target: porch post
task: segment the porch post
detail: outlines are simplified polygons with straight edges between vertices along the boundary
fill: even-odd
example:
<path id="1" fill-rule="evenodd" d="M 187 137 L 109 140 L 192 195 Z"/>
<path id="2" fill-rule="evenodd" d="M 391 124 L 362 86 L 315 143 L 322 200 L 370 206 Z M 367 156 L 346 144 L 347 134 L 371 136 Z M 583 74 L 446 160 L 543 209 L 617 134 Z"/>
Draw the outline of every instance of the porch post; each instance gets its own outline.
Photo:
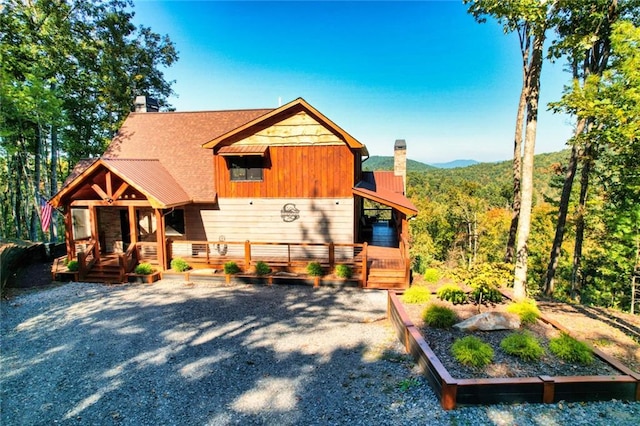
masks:
<path id="1" fill-rule="evenodd" d="M 100 261 L 100 256 L 101 250 L 99 238 L 99 227 L 96 206 L 91 204 L 89 207 L 89 215 L 91 227 L 91 237 L 95 244 L 96 249 L 95 252 L 95 261 L 98 262 Z"/>
<path id="2" fill-rule="evenodd" d="M 166 251 L 165 236 L 165 230 L 164 217 L 160 209 L 154 209 L 156 220 L 156 229 L 157 251 L 158 261 L 159 265 L 161 265 L 163 269 L 166 269 L 166 256 L 165 249 Z"/>
<path id="3" fill-rule="evenodd" d="M 129 206 L 128 207 L 129 227 L 130 237 L 131 243 L 137 244 L 138 240 L 137 223 L 135 208 L 136 207 L 131 205 Z"/>
<path id="4" fill-rule="evenodd" d="M 76 257 L 74 236 L 73 235 L 73 225 L 72 210 L 70 206 L 66 206 L 64 209 L 65 236 L 67 256 L 69 260 L 74 260 Z"/>

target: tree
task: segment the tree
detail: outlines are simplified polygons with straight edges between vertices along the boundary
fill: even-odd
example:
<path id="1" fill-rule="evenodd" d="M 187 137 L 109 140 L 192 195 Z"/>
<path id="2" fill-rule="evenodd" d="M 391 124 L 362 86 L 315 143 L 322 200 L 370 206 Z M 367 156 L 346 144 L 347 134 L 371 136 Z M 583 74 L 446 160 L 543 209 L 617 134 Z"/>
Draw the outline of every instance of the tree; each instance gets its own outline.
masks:
<path id="1" fill-rule="evenodd" d="M 513 168 L 514 182 L 514 215 L 511 227 L 516 229 L 516 260 L 514 278 L 514 294 L 517 299 L 526 298 L 527 262 L 527 243 L 529 238 L 533 195 L 533 164 L 535 149 L 540 81 L 546 32 L 554 6 L 551 2 L 543 2 L 536 0 L 477 0 L 472 2 L 465 0 L 465 3 L 471 3 L 469 12 L 482 22 L 489 16 L 498 20 L 506 32 L 518 31 L 523 64 L 523 82 L 516 122 L 516 131 L 514 139 L 514 164 Z M 508 248 L 506 258 L 510 260 L 512 251 Z M 521 153 L 520 146 L 524 130 L 524 140 Z M 520 156 L 522 156 L 522 162 L 520 166 Z"/>
<path id="2" fill-rule="evenodd" d="M 161 70 L 177 60 L 177 53 L 170 39 L 154 33 L 147 27 L 135 28 L 130 22 L 133 15 L 130 0 L 36 0 L 28 2 L 8 0 L 0 11 L 0 104 L 0 154 L 5 158 L 3 173 L 0 202 L 10 205 L 1 209 L 4 222 L 14 226 L 2 228 L 3 235 L 35 240 L 38 236 L 37 213 L 39 196 L 48 197 L 58 190 L 58 173 L 61 161 L 71 168 L 80 158 L 100 154 L 131 108 L 135 94 L 146 94 L 155 97 L 163 107 L 167 107 L 166 99 L 172 93 L 171 82 L 166 81 Z M 28 231 L 22 224 L 29 224 Z"/>
<path id="3" fill-rule="evenodd" d="M 545 278 L 544 290 L 546 294 L 552 294 L 555 288 L 554 281 L 564 235 L 572 187 L 578 164 L 582 162 L 579 203 L 576 213 L 576 235 L 573 260 L 572 285 L 572 292 L 575 297 L 580 281 L 580 266 L 585 226 L 584 217 L 586 213 L 587 195 L 590 177 L 601 148 L 596 139 L 591 136 L 598 126 L 584 98 L 584 94 L 597 90 L 599 78 L 610 67 L 611 43 L 610 39 L 614 23 L 620 18 L 638 17 L 638 1 L 630 1 L 604 0 L 586 3 L 581 1 L 566 0 L 561 2 L 558 10 L 556 26 L 558 37 L 551 49 L 551 54 L 556 57 L 567 56 L 572 71 L 573 83 L 566 90 L 562 100 L 554 105 L 555 109 L 575 115 L 577 119 L 576 130 L 570 142 L 572 151 L 560 201 L 554 241 Z"/>

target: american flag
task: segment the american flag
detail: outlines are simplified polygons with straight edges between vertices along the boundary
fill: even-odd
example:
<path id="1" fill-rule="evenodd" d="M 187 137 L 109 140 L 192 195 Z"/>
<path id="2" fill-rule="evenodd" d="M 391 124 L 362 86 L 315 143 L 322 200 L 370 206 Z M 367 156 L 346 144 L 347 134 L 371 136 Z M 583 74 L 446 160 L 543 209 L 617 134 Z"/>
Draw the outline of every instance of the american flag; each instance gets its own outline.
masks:
<path id="1" fill-rule="evenodd" d="M 52 215 L 52 207 L 47 201 L 44 197 L 40 197 L 40 215 L 42 230 L 44 233 L 48 232 L 51 221 Z"/>

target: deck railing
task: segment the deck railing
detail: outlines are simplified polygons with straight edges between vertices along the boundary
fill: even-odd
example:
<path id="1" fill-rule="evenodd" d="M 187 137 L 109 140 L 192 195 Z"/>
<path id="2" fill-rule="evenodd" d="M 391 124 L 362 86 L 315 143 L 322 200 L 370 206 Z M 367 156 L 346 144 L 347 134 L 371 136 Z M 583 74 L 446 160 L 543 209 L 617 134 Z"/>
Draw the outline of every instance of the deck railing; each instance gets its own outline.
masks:
<path id="1" fill-rule="evenodd" d="M 259 261 L 263 261 L 273 267 L 301 267 L 310 262 L 318 262 L 329 269 L 333 269 L 337 263 L 359 266 L 362 270 L 363 280 L 366 280 L 367 270 L 367 244 L 335 243 L 302 243 L 280 242 L 256 242 L 246 241 L 242 242 L 222 241 L 192 241 L 176 240 L 168 243 L 168 259 L 181 258 L 191 264 L 218 266 L 230 261 L 235 261 L 242 267 L 245 272 L 249 272 L 252 265 Z"/>
<path id="2" fill-rule="evenodd" d="M 132 242 L 124 253 L 119 254 L 118 258 L 119 274 L 120 282 L 126 282 L 126 274 L 133 271 L 138 262 L 139 257 L 138 252 L 137 244 Z"/>
<path id="3" fill-rule="evenodd" d="M 410 269 L 411 265 L 409 249 L 409 245 L 404 235 L 399 236 L 399 246 L 401 258 L 403 262 L 404 266 L 405 274 L 404 273 L 405 279 L 405 284 L 408 286 L 410 283 Z"/>
<path id="4" fill-rule="evenodd" d="M 77 254 L 78 258 L 79 270 L 78 268 L 79 275 L 79 279 L 84 279 L 95 263 L 99 258 L 96 241 L 91 239 L 85 249 Z"/>

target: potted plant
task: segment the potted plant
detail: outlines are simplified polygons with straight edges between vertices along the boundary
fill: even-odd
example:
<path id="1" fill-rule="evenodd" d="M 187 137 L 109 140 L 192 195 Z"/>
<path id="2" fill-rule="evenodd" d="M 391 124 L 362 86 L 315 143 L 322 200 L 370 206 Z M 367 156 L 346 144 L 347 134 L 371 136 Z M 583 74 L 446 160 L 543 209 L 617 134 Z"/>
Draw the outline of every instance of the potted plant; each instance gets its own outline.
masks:
<path id="1" fill-rule="evenodd" d="M 319 285 L 319 281 L 320 277 L 324 274 L 323 269 L 320 263 L 316 262 L 310 262 L 307 266 L 307 272 L 310 276 L 314 277 L 314 287 L 318 287 Z"/>
<path id="2" fill-rule="evenodd" d="M 150 284 L 156 281 L 160 278 L 160 273 L 154 269 L 150 263 L 145 262 L 137 265 L 135 269 L 133 274 L 131 274 L 135 281 L 141 283 L 146 283 Z"/>
<path id="3" fill-rule="evenodd" d="M 241 270 L 237 263 L 233 261 L 229 261 L 224 264 L 224 271 L 226 282 L 228 285 L 230 282 L 230 276 L 233 274 L 239 273 Z"/>

